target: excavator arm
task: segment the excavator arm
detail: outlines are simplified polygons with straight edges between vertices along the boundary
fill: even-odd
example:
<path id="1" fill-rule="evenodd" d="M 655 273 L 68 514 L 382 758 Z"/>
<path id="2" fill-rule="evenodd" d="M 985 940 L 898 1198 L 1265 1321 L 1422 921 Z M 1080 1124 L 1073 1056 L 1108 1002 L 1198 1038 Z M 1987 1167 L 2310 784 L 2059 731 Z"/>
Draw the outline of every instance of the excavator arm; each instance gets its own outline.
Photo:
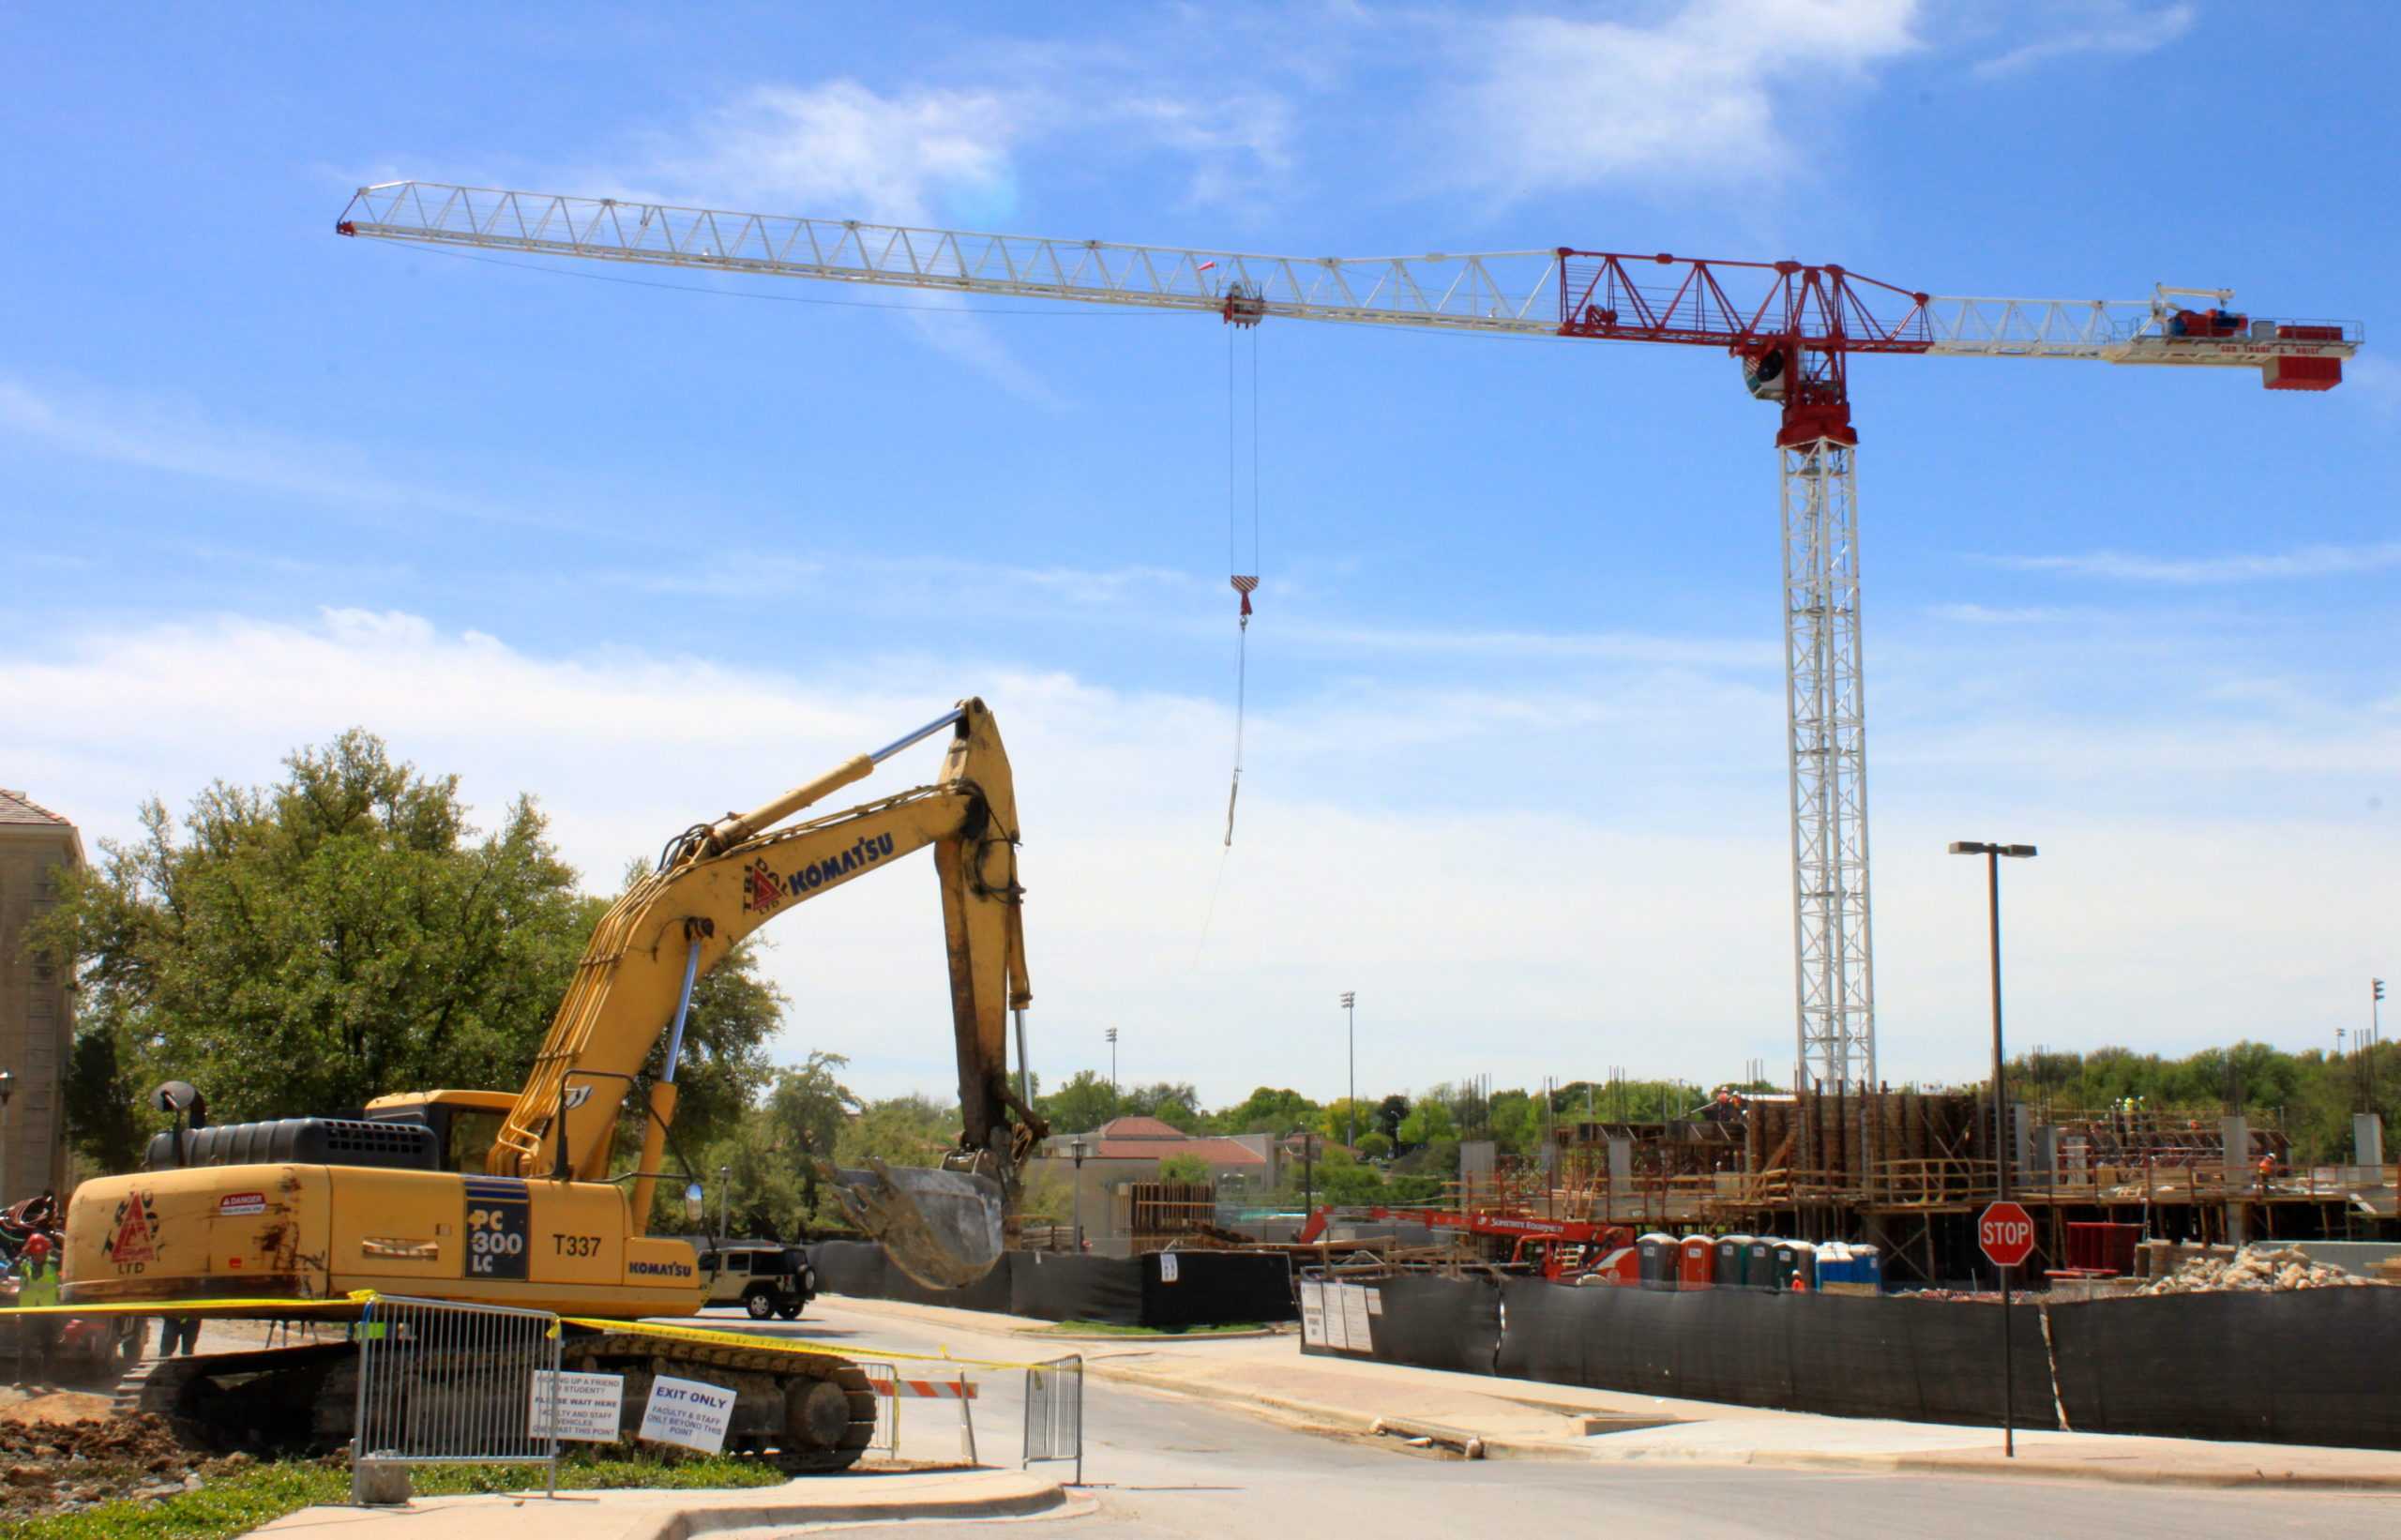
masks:
<path id="1" fill-rule="evenodd" d="M 923 848 L 931 847 L 942 897 L 963 1128 L 947 1173 L 879 1172 L 836 1183 L 848 1209 L 891 1244 L 896 1260 L 931 1282 L 971 1282 L 997 1259 L 1003 1208 L 1044 1125 L 1012 1092 L 1005 1074 L 1008 1013 L 1030 1004 L 1016 857 L 1019 825 L 1009 765 L 989 710 L 973 698 L 926 728 L 845 763 L 752 811 L 687 829 L 598 924 L 489 1160 L 495 1173 L 604 1181 L 622 1106 L 663 1034 L 669 1049 L 648 1088 L 642 1154 L 629 1199 L 636 1226 L 645 1221 L 675 1104 L 674 1077 L 694 984 L 745 938 L 773 918 Z M 865 778 L 878 762 L 947 727 L 952 738 L 939 781 L 785 828 L 783 821 L 838 789 Z"/>

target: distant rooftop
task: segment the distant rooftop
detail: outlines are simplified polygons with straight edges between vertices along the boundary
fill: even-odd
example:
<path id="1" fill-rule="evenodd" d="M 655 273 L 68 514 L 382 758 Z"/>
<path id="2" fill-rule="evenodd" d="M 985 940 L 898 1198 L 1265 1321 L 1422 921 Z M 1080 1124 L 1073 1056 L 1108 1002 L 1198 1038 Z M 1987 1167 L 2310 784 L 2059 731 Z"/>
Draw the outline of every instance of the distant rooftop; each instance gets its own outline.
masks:
<path id="1" fill-rule="evenodd" d="M 24 791 L 0 788 L 0 824 L 73 827 L 70 821 L 32 801 Z"/>

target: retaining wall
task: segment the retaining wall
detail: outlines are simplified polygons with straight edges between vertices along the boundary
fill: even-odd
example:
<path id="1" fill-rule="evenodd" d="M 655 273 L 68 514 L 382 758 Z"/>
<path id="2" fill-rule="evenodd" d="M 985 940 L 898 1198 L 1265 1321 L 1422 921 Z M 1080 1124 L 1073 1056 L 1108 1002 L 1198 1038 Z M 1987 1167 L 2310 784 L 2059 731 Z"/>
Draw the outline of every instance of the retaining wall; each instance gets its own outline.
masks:
<path id="1" fill-rule="evenodd" d="M 1151 1327 L 1207 1326 L 1296 1320 L 1288 1260 L 1281 1255 L 1221 1252 L 1154 1253 L 1133 1258 L 1012 1251 L 983 1279 L 963 1290 L 925 1289 L 890 1262 L 880 1244 L 859 1242 L 822 1242 L 807 1248 L 823 1293 L 889 1299 L 1058 1321 L 1085 1321 Z"/>
<path id="2" fill-rule="evenodd" d="M 1724 1290 L 1684 1291 L 1563 1287 L 1536 1280 L 1480 1281 L 1400 1278 L 1385 1282 L 1371 1327 L 1374 1358 L 1390 1362 L 1611 1390 L 1830 1414 L 1998 1426 L 2001 1306 Z M 2401 1290 L 2369 1288 L 2169 1296 L 2012 1306 L 2013 1413 L 2019 1427 L 2086 1431 L 2401 1449 L 2401 1399 L 2393 1366 L 2401 1362 Z"/>

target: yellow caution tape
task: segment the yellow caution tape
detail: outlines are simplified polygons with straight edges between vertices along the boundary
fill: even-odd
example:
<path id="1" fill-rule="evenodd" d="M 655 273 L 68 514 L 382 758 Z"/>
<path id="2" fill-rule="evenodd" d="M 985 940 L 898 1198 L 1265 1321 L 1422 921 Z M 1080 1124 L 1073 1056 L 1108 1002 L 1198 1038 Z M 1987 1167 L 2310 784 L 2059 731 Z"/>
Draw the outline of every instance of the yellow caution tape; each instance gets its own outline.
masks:
<path id="1" fill-rule="evenodd" d="M 753 1350 L 865 1359 L 934 1362 L 1007 1370 L 1045 1366 L 1041 1364 L 957 1357 L 946 1351 L 921 1353 L 892 1350 L 874 1350 L 654 1322 L 562 1316 L 559 1322 L 595 1330 Z M 269 1311 L 284 1314 L 331 1310 L 356 1312 L 386 1296 L 363 1290 L 340 1299 L 232 1299 L 219 1298 L 24 1307 L 0 1306 L 0 1316 L 98 1316 L 120 1315 L 236 1318 Z"/>

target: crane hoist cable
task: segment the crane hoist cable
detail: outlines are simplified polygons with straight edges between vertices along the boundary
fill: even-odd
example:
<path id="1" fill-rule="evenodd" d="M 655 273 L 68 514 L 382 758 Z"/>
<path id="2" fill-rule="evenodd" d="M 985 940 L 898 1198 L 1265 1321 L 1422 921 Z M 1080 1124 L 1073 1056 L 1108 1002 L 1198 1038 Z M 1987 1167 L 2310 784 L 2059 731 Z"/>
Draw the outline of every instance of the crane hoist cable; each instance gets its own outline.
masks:
<path id="1" fill-rule="evenodd" d="M 1251 596 L 1260 585 L 1259 370 L 1258 361 L 1258 333 L 1256 327 L 1228 327 L 1229 562 L 1231 586 L 1238 596 L 1237 691 L 1234 749 L 1224 846 L 1231 847 L 1242 770 L 1246 711 L 1246 632 L 1253 611 Z M 1248 334 L 1250 348 L 1250 559 L 1246 574 L 1243 569 L 1240 554 L 1240 476 L 1238 473 L 1240 433 L 1237 400 L 1237 343 L 1244 332 Z"/>

